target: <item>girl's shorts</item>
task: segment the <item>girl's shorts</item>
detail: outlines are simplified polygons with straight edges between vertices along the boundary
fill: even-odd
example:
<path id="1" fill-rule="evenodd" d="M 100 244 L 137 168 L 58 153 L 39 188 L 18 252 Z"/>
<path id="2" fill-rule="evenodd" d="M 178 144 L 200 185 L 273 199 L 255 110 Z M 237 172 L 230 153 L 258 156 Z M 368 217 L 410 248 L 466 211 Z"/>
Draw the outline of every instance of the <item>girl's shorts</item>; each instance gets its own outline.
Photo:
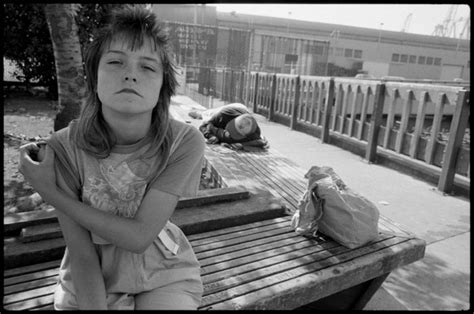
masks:
<path id="1" fill-rule="evenodd" d="M 177 309 L 186 308 L 198 308 L 203 289 L 200 274 L 200 265 L 189 242 L 180 228 L 168 221 L 163 231 L 168 236 L 159 235 L 143 254 L 136 254 L 119 248 L 111 244 L 96 244 L 101 265 L 101 269 L 107 294 L 107 302 L 109 309 L 133 309 L 147 303 L 153 308 L 161 309 L 161 307 Z M 70 266 L 70 256 L 67 248 L 59 272 L 60 277 L 58 286 L 55 293 L 54 300 L 56 309 L 77 309 L 77 304 Z"/>
<path id="2" fill-rule="evenodd" d="M 175 282 L 143 293 L 143 298 L 140 294 L 118 293 L 109 293 L 107 296 L 107 306 L 109 310 L 137 310 L 144 309 L 167 310 L 196 310 L 200 304 L 202 293 L 202 285 L 200 281 L 198 282 L 191 280 Z M 54 306 L 55 310 L 79 310 L 76 300 L 76 297 L 59 282 L 55 291 L 54 298 L 55 302 Z"/>

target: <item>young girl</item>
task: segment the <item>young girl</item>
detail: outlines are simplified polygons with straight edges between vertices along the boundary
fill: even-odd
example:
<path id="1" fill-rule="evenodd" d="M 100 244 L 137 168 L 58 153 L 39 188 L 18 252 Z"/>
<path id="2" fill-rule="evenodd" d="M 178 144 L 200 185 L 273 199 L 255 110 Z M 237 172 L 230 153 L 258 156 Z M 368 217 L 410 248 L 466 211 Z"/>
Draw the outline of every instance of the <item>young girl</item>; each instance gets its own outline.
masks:
<path id="1" fill-rule="evenodd" d="M 115 12 L 109 25 L 101 31 L 89 48 L 85 60 L 88 89 L 88 98 L 78 119 L 71 122 L 69 126 L 55 133 L 48 141 L 44 152 L 34 143 L 23 146 L 20 151 L 20 170 L 45 201 L 55 207 L 67 247 L 60 268 L 58 285 L 54 297 L 54 305 L 57 310 L 88 309 L 196 309 L 199 305 L 203 290 L 200 275 L 200 266 L 189 243 L 180 229 L 168 221 L 181 195 L 195 195 L 199 184 L 205 141 L 197 129 L 172 119 L 169 114 L 170 97 L 174 94 L 176 84 L 175 71 L 171 61 L 167 39 L 157 22 L 154 14 L 141 7 L 128 6 Z M 37 161 L 34 157 L 39 152 Z"/>

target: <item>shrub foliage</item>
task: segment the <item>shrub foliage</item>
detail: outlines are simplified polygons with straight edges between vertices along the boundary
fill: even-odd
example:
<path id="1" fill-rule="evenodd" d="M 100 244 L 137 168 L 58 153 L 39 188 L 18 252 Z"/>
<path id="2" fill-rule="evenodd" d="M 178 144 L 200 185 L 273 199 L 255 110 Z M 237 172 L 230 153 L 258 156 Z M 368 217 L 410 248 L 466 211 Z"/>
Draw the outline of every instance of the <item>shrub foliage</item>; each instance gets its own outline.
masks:
<path id="1" fill-rule="evenodd" d="M 50 36 L 44 12 L 44 3 L 8 3 L 3 4 L 4 14 L 4 31 L 3 38 L 4 57 L 13 61 L 19 70 L 14 76 L 20 81 L 27 83 L 38 81 L 42 85 L 47 86 L 49 90 L 49 94 L 52 99 L 57 99 L 57 84 L 53 50 Z M 94 30 L 106 22 L 107 16 L 111 9 L 121 4 L 104 4 L 96 3 L 94 4 L 82 4 L 75 19 L 79 29 L 79 37 L 82 49 L 92 40 Z"/>

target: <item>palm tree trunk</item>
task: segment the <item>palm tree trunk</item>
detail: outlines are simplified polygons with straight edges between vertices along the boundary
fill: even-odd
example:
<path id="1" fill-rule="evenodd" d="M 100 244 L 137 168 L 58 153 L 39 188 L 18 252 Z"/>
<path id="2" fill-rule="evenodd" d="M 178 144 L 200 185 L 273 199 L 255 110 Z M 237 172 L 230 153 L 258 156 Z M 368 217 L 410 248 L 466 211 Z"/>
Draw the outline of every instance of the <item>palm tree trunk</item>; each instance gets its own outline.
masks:
<path id="1" fill-rule="evenodd" d="M 45 5 L 45 14 L 52 41 L 57 76 L 58 88 L 58 111 L 54 123 L 54 131 L 60 130 L 68 125 L 70 121 L 78 116 L 85 93 L 85 88 L 84 73 L 81 49 L 78 33 L 78 28 L 75 21 L 75 16 L 79 5 L 66 3 L 53 3 Z"/>

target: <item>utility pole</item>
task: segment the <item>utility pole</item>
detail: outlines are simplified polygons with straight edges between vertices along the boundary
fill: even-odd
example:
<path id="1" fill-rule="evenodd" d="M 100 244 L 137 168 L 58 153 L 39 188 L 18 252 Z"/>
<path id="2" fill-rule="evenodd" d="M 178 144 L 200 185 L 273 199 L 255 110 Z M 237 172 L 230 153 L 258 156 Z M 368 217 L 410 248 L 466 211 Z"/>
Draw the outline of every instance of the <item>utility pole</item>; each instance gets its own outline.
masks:
<path id="1" fill-rule="evenodd" d="M 383 22 L 380 23 L 379 32 L 378 44 L 380 47 L 381 39 L 381 34 L 382 28 L 384 24 Z"/>
<path id="2" fill-rule="evenodd" d="M 289 33 L 290 23 L 291 16 L 292 12 L 290 10 L 288 13 L 289 18 L 288 16 L 287 29 L 287 33 Z"/>

